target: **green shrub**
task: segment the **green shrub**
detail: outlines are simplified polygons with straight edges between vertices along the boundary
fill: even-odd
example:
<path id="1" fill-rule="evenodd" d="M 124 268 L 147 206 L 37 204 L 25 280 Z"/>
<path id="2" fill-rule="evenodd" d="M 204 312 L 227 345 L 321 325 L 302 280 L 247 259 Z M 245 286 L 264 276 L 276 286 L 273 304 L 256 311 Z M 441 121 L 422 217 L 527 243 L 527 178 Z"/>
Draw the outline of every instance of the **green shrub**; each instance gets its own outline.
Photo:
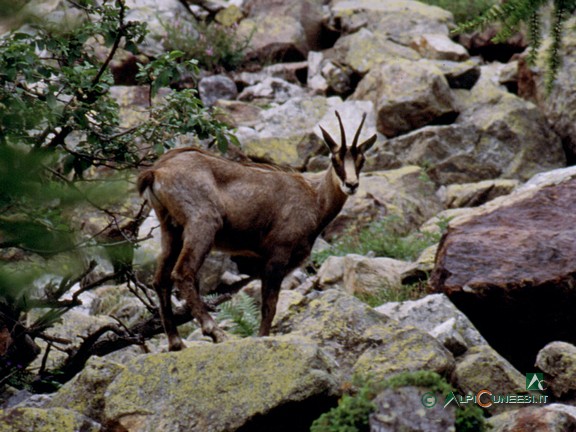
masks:
<path id="1" fill-rule="evenodd" d="M 313 254 L 312 258 L 315 265 L 321 265 L 330 255 L 341 256 L 349 254 L 358 254 L 363 255 L 372 254 L 376 256 L 381 256 L 410 261 L 416 259 L 423 250 L 439 241 L 443 230 L 446 226 L 446 222 L 442 220 L 438 223 L 441 233 L 436 233 L 416 231 L 407 235 L 399 235 L 396 228 L 399 218 L 395 216 L 390 216 L 381 220 L 373 222 L 366 227 L 359 230 L 349 230 L 335 241 L 330 248 Z"/>
<path id="2" fill-rule="evenodd" d="M 402 373 L 382 382 L 375 382 L 369 378 L 355 377 L 354 384 L 351 388 L 356 391 L 343 395 L 339 402 L 338 406 L 327 412 L 314 421 L 311 427 L 311 432 L 369 432 L 369 417 L 375 408 L 373 400 L 379 393 L 388 388 L 392 389 L 411 386 L 423 387 L 442 396 L 446 395 L 454 390 L 447 381 L 438 374 L 430 371 L 415 371 Z M 482 409 L 475 405 L 466 405 L 463 409 L 456 409 L 456 417 L 455 424 L 457 432 L 466 432 L 483 431 L 487 428 Z"/>
<path id="3" fill-rule="evenodd" d="M 199 67 L 210 71 L 217 72 L 236 69 L 243 61 L 245 52 L 251 38 L 239 39 L 235 27 L 227 27 L 216 22 L 209 23 L 197 21 L 192 18 L 186 19 L 177 18 L 174 22 L 161 22 L 166 33 L 163 46 L 168 50 L 184 51 L 186 60 L 193 59 L 197 60 Z"/>

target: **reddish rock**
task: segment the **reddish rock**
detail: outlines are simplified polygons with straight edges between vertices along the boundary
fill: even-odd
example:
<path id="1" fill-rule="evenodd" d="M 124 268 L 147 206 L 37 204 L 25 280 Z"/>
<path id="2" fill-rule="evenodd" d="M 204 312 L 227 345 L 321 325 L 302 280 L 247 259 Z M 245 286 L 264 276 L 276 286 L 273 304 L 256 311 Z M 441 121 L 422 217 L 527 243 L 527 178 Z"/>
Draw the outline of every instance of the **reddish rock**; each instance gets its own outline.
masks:
<path id="1" fill-rule="evenodd" d="M 440 243 L 430 283 L 433 291 L 445 293 L 470 319 L 491 345 L 522 371 L 532 371 L 537 352 L 546 344 L 556 340 L 576 343 L 576 316 L 574 312 L 576 304 L 576 199 L 576 179 L 570 178 L 562 182 L 537 188 L 526 188 L 523 193 L 501 200 L 499 206 L 488 206 L 471 216 L 453 222 Z"/>

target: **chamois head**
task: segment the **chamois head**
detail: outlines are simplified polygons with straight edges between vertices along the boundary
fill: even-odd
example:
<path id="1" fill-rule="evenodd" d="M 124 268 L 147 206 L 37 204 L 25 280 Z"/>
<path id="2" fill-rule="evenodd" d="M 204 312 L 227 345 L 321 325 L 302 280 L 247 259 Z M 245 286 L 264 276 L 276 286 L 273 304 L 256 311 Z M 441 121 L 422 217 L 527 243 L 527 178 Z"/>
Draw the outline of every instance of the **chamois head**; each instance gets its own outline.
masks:
<path id="1" fill-rule="evenodd" d="M 341 136 L 341 145 L 337 144 L 324 128 L 320 127 L 324 140 L 330 150 L 332 166 L 339 180 L 339 184 L 342 191 L 347 195 L 351 195 L 355 193 L 359 184 L 359 174 L 365 161 L 364 154 L 376 141 L 377 135 L 375 134 L 360 144 L 358 144 L 359 136 L 366 117 L 366 113 L 363 114 L 362 119 L 350 147 L 347 146 L 344 127 L 339 113 L 336 111 L 335 113 L 339 123 Z"/>

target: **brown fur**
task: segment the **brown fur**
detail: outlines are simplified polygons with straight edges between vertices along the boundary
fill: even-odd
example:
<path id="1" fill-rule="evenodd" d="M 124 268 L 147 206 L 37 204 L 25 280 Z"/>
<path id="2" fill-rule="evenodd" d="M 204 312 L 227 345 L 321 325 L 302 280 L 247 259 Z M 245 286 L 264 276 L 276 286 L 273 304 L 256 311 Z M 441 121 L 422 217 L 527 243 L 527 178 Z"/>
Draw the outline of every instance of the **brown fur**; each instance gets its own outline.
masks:
<path id="1" fill-rule="evenodd" d="M 347 198 L 340 184 L 350 185 L 346 178 L 342 178 L 344 158 L 351 158 L 356 168 L 356 183 L 350 193 L 357 187 L 357 174 L 361 167 L 362 153 L 375 142 L 375 136 L 357 146 L 357 135 L 349 151 L 342 150 L 324 130 L 323 133 L 332 153 L 334 166 L 329 168 L 321 181 L 310 182 L 298 173 L 284 171 L 267 165 L 236 163 L 195 148 L 172 150 L 159 159 L 153 167 L 141 173 L 138 182 L 139 192 L 148 198 L 160 221 L 162 236 L 162 249 L 154 284 L 160 299 L 161 316 L 169 341 L 169 350 L 180 350 L 183 345 L 173 321 L 170 299 L 172 284 L 176 283 L 205 334 L 217 342 L 224 339 L 225 335 L 216 325 L 199 295 L 197 273 L 210 250 L 217 249 L 248 259 L 262 281 L 262 320 L 259 335 L 268 335 L 275 312 L 281 282 L 287 274 L 303 262 L 310 252 L 316 238 L 341 209 Z"/>

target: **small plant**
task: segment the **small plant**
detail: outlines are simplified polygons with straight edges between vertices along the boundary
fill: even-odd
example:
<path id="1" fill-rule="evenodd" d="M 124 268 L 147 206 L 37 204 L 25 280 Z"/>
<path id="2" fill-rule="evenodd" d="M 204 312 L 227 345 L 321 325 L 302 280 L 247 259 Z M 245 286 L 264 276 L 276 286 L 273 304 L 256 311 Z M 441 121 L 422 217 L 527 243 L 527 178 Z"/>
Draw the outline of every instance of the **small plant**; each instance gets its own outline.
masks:
<path id="1" fill-rule="evenodd" d="M 177 50 L 185 53 L 185 60 L 195 59 L 200 67 L 208 71 L 217 72 L 235 70 L 243 61 L 245 51 L 250 41 L 251 37 L 239 40 L 236 31 L 236 27 L 227 27 L 216 22 L 208 23 L 191 18 L 186 20 L 178 18 L 172 22 L 161 22 L 165 32 L 164 47 L 168 50 Z"/>
<path id="2" fill-rule="evenodd" d="M 370 378 L 360 377 L 355 377 L 349 393 L 343 395 L 338 406 L 319 417 L 311 426 L 311 432 L 360 432 L 369 431 L 369 416 L 375 410 L 374 398 L 384 390 L 388 388 L 393 389 L 410 386 L 423 387 L 442 396 L 448 394 L 454 390 L 448 382 L 437 373 L 429 371 L 414 371 L 401 373 L 381 382 L 376 382 Z M 456 409 L 456 417 L 455 424 L 457 432 L 466 432 L 483 431 L 487 428 L 482 409 L 475 405 L 466 405 L 463 409 Z"/>
<path id="3" fill-rule="evenodd" d="M 383 256 L 403 260 L 415 260 L 422 251 L 440 240 L 441 233 L 423 232 L 419 231 L 403 236 L 398 234 L 395 227 L 400 219 L 396 216 L 390 216 L 381 220 L 373 222 L 366 227 L 359 230 L 350 230 L 336 240 L 332 247 L 313 255 L 313 262 L 319 266 L 331 255 L 341 256 L 351 254 Z"/>
<path id="4" fill-rule="evenodd" d="M 254 336 L 258 330 L 260 322 L 260 314 L 258 306 L 254 298 L 243 292 L 236 294 L 230 301 L 223 303 L 217 316 L 217 320 L 221 322 L 225 320 L 231 322 L 230 332 L 242 337 Z"/>
<path id="5" fill-rule="evenodd" d="M 410 300 L 416 300 L 426 295 L 426 281 L 419 281 L 417 282 L 403 285 L 399 288 L 383 288 L 375 292 L 365 293 L 360 293 L 354 294 L 357 298 L 371 307 L 376 307 L 389 302 L 398 302 Z"/>

